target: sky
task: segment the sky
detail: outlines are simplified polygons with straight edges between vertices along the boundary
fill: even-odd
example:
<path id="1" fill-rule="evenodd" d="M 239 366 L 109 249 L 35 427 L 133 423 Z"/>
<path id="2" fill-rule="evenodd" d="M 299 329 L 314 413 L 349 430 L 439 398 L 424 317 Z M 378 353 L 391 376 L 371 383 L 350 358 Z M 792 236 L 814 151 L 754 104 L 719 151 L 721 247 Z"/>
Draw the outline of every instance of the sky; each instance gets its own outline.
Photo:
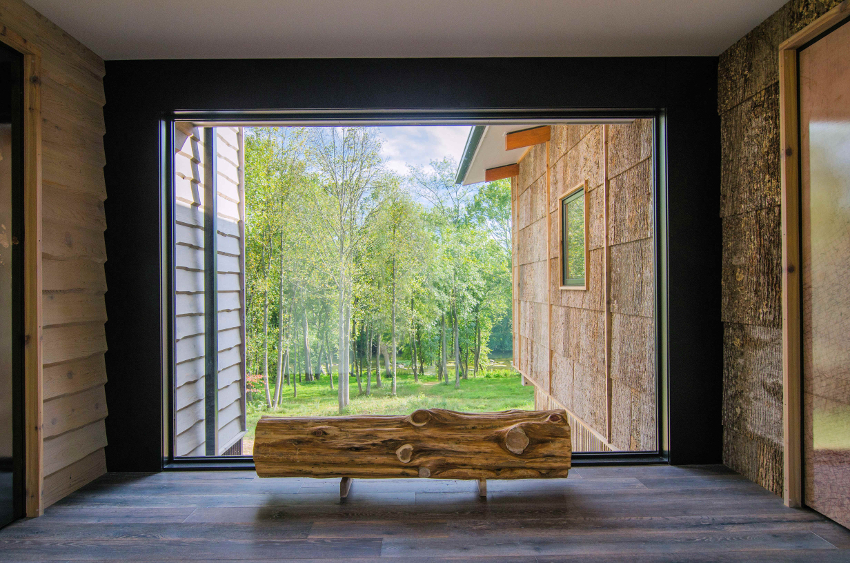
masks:
<path id="1" fill-rule="evenodd" d="M 382 152 L 387 161 L 386 166 L 391 170 L 405 174 L 409 171 L 407 165 L 426 166 L 433 160 L 439 160 L 447 156 L 452 157 L 458 163 L 461 158 L 470 128 L 469 126 L 387 126 L 378 128 L 383 141 Z"/>

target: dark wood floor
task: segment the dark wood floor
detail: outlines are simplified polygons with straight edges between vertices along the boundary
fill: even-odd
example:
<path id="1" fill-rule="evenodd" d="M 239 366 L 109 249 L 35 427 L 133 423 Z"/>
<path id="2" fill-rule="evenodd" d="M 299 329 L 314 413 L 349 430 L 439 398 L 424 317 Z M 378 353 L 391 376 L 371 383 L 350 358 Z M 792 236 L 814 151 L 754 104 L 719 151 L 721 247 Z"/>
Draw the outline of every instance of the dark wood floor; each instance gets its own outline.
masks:
<path id="1" fill-rule="evenodd" d="M 259 479 L 251 472 L 175 472 L 155 474 L 109 474 L 48 509 L 42 518 L 16 523 L 0 531 L 0 560 L 30 561 L 83 560 L 147 561 L 213 560 L 406 561 L 554 562 L 567 560 L 640 562 L 645 561 L 850 561 L 850 532 L 809 510 L 786 509 L 779 498 L 721 466 L 680 468 L 654 465 L 647 467 L 576 468 L 565 481 L 490 481 L 487 501 L 479 500 L 475 482 L 424 480 L 355 481 L 347 501 L 338 500 L 338 480 Z"/>

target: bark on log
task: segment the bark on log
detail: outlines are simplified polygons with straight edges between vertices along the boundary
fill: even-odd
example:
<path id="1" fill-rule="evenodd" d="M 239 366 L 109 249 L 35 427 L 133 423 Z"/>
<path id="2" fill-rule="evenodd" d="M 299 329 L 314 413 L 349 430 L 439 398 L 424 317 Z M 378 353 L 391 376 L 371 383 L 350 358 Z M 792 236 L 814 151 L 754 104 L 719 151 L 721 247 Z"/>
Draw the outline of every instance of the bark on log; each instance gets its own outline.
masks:
<path id="1" fill-rule="evenodd" d="M 263 416 L 257 424 L 254 457 L 257 474 L 261 477 L 351 477 L 374 478 L 423 477 L 453 479 L 567 478 L 571 462 L 570 428 L 564 411 L 511 411 L 471 414 L 438 409 L 416 410 L 410 416 L 365 416 L 296 418 Z"/>

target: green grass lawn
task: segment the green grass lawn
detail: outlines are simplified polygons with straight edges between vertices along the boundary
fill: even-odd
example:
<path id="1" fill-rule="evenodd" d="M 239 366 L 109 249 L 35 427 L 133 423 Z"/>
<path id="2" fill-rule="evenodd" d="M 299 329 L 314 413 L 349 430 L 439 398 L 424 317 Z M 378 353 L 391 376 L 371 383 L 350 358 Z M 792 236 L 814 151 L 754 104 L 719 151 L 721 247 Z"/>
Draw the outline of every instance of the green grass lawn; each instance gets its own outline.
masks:
<path id="1" fill-rule="evenodd" d="M 421 408 L 439 408 L 467 412 L 489 412 L 513 409 L 534 410 L 534 391 L 532 386 L 522 386 L 520 375 L 497 361 L 492 364 L 487 374 L 460 381 L 460 389 L 454 389 L 453 365 L 448 367 L 451 374 L 449 385 L 438 383 L 434 375 L 426 375 L 416 384 L 410 371 L 398 369 L 397 394 L 394 398 L 391 393 L 392 378 L 382 378 L 382 387 L 377 389 L 373 373 L 372 394 L 365 396 L 366 381 L 362 380 L 364 394 L 359 394 L 356 378 L 351 377 L 349 388 L 351 401 L 343 414 L 405 415 Z M 279 416 L 339 416 L 336 375 L 334 381 L 335 389 L 331 391 L 327 377 L 323 376 L 321 380 L 298 385 L 298 397 L 293 399 L 292 387 L 284 387 L 280 408 L 271 412 L 265 404 L 263 393 L 258 394 L 260 401 L 255 400 L 248 404 L 246 442 L 251 444 L 246 453 L 251 451 L 256 423 L 263 414 Z"/>

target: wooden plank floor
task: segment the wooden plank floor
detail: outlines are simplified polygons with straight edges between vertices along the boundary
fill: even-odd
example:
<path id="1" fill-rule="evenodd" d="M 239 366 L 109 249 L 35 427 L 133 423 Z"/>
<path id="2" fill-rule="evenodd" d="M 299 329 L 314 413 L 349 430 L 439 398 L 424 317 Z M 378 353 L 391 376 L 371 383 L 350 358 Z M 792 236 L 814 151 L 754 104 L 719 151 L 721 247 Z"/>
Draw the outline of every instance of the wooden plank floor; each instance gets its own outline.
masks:
<path id="1" fill-rule="evenodd" d="M 476 482 L 424 480 L 355 480 L 347 501 L 339 502 L 339 480 L 258 479 L 253 472 L 174 472 L 154 474 L 108 474 L 50 508 L 41 518 L 16 523 L 0 531 L 0 561 L 144 561 L 237 560 L 245 562 L 276 560 L 386 562 L 478 561 L 491 562 L 622 561 L 632 563 L 647 561 L 850 561 L 850 532 L 811 511 L 785 508 L 779 498 L 721 466 L 687 467 L 651 466 L 641 467 L 577 468 L 567 480 L 535 481 L 489 481 L 487 501 L 478 499 Z"/>

